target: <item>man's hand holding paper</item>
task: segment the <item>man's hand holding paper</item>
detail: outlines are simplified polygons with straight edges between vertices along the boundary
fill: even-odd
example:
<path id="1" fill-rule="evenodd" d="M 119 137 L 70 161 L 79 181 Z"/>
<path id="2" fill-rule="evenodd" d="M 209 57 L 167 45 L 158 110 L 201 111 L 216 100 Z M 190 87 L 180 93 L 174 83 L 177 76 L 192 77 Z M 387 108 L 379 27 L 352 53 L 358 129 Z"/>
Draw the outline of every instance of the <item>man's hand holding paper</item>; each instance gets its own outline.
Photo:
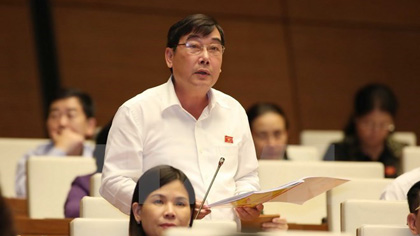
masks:
<path id="1" fill-rule="evenodd" d="M 262 204 L 259 204 L 254 207 L 236 207 L 235 210 L 236 213 L 240 219 L 240 220 L 245 221 L 251 221 L 257 219 L 262 211 L 264 207 Z"/>

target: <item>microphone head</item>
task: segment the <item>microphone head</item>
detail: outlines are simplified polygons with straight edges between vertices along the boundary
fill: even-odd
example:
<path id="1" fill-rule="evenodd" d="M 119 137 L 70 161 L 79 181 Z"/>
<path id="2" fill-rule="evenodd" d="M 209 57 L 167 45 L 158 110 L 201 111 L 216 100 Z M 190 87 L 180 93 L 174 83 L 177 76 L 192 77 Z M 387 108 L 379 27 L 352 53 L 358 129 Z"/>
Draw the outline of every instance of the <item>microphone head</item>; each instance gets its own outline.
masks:
<path id="1" fill-rule="evenodd" d="M 222 166 L 225 160 L 224 156 L 223 158 L 222 156 L 219 160 L 218 166 L 220 166 L 218 167 Z"/>

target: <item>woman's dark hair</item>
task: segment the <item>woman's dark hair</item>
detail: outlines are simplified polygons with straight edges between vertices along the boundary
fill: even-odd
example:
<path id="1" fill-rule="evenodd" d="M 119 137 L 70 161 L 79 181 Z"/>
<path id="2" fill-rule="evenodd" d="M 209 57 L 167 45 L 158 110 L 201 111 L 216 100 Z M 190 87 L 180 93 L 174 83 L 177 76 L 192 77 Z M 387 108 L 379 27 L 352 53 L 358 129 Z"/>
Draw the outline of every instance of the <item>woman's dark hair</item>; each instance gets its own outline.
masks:
<path id="1" fill-rule="evenodd" d="M 393 92 L 388 86 L 381 84 L 377 84 L 369 84 L 363 87 L 359 90 L 357 92 L 354 99 L 354 103 L 353 112 L 346 127 L 344 131 L 346 136 L 354 136 L 356 133 L 355 123 L 355 119 L 363 116 L 371 112 L 376 109 L 388 113 L 393 117 L 395 117 L 397 112 L 398 106 L 397 98 Z"/>
<path id="2" fill-rule="evenodd" d="M 265 103 L 257 103 L 248 108 L 247 113 L 249 124 L 252 131 L 252 124 L 254 120 L 260 116 L 270 112 L 272 112 L 282 116 L 285 121 L 285 126 L 288 131 L 289 127 L 289 123 L 285 113 L 282 108 L 277 105 L 272 103 L 268 103 L 264 102 Z"/>
<path id="3" fill-rule="evenodd" d="M 171 26 L 168 32 L 167 39 L 167 47 L 172 48 L 175 50 L 178 44 L 181 37 L 188 34 L 192 32 L 198 34 L 205 36 L 209 35 L 216 27 L 219 32 L 221 37 L 221 43 L 223 46 L 225 45 L 224 34 L 223 30 L 214 18 L 203 14 L 195 14 L 186 17 L 178 22 Z"/>
<path id="4" fill-rule="evenodd" d="M 92 99 L 88 94 L 83 92 L 78 89 L 72 88 L 61 88 L 57 91 L 56 91 L 55 95 L 49 106 L 56 101 L 68 98 L 75 97 L 77 98 L 82 106 L 83 111 L 87 118 L 93 118 L 95 115 L 95 109 L 94 104 Z"/>
<path id="5" fill-rule="evenodd" d="M 177 180 L 181 181 L 188 193 L 190 207 L 191 213 L 189 226 L 191 227 L 193 222 L 194 217 L 193 217 L 195 205 L 195 193 L 191 183 L 186 175 L 180 170 L 170 166 L 166 165 L 160 165 L 146 171 L 138 180 L 134 191 L 131 205 L 136 202 L 142 205 L 148 196 L 154 191 L 160 188 L 165 185 Z M 129 234 L 131 236 L 146 236 L 141 222 L 137 223 L 132 210 L 130 211 Z"/>
<path id="6" fill-rule="evenodd" d="M 409 189 L 409 190 L 407 194 L 408 205 L 409 207 L 410 213 L 414 213 L 416 208 L 420 206 L 420 181 L 416 183 Z"/>

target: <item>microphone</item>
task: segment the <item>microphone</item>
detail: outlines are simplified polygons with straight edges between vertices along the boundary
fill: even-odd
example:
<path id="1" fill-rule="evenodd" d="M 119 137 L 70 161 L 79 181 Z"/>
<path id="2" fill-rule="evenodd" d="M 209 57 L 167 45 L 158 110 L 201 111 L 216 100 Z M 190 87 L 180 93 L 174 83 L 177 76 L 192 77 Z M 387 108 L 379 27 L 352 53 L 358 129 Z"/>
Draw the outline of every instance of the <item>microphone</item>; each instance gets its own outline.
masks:
<path id="1" fill-rule="evenodd" d="M 199 214 L 202 209 L 203 206 L 205 202 L 209 192 L 216 177 L 218 173 L 218 172 L 223 164 L 225 160 L 224 156 L 219 159 L 218 166 L 211 182 L 205 194 L 204 199 L 203 199 L 201 204 L 200 205 L 199 209 L 195 217 L 195 219 L 197 219 Z"/>

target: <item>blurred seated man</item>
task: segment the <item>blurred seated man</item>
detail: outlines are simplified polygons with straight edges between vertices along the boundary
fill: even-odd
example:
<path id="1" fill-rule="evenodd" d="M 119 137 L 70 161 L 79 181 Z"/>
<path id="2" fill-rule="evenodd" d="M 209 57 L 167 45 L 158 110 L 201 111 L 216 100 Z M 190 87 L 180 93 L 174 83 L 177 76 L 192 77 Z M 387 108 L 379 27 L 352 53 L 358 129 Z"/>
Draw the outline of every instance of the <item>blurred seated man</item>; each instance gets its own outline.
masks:
<path id="1" fill-rule="evenodd" d="M 418 167 L 397 177 L 396 179 L 389 184 L 387 186 L 381 196 L 381 200 L 405 200 L 407 196 L 408 191 L 416 182 L 420 181 L 420 167 Z"/>
<path id="2" fill-rule="evenodd" d="M 420 181 L 414 184 L 409 190 L 407 194 L 408 205 L 409 207 L 410 212 L 407 217 L 407 224 L 411 231 L 413 235 L 419 235 L 420 233 L 420 219 L 419 215 L 420 205 Z"/>
<path id="3" fill-rule="evenodd" d="M 93 157 L 93 148 L 85 144 L 85 140 L 92 137 L 95 131 L 96 121 L 94 117 L 94 107 L 91 97 L 87 94 L 75 89 L 60 89 L 49 107 L 49 111 L 46 124 L 49 136 L 51 140 L 48 143 L 41 145 L 25 154 L 20 160 L 17 167 L 15 186 L 17 197 L 26 198 L 26 163 L 30 156 L 76 156 Z"/>
<path id="4" fill-rule="evenodd" d="M 288 159 L 286 150 L 288 139 L 288 130 L 289 126 L 288 121 L 284 112 L 279 106 L 271 103 L 256 103 L 247 110 L 247 114 L 250 127 L 258 159 Z"/>
<path id="5" fill-rule="evenodd" d="M 398 104 L 397 99 L 393 92 L 388 86 L 381 84 L 368 84 L 357 91 L 354 101 L 354 110 L 344 131 L 345 135 L 344 139 L 340 142 L 333 143 L 327 151 L 323 160 L 350 161 L 375 161 L 383 163 L 385 167 L 385 177 L 390 178 L 394 178 L 401 174 L 401 160 L 402 150 L 407 144 L 401 143 L 392 139 L 390 135 L 395 129 L 394 120 L 397 112 Z"/>
<path id="6" fill-rule="evenodd" d="M 93 154 L 96 161 L 97 170 L 93 173 L 86 175 L 76 177 L 73 181 L 64 206 L 64 214 L 66 218 L 74 218 L 79 217 L 80 213 L 80 202 L 84 196 L 89 196 L 92 194 L 90 193 L 91 177 L 96 173 L 101 173 L 103 167 L 105 152 L 105 148 L 109 131 L 112 123 L 112 121 L 105 126 L 99 132 L 96 137 L 96 142 L 95 149 Z"/>

